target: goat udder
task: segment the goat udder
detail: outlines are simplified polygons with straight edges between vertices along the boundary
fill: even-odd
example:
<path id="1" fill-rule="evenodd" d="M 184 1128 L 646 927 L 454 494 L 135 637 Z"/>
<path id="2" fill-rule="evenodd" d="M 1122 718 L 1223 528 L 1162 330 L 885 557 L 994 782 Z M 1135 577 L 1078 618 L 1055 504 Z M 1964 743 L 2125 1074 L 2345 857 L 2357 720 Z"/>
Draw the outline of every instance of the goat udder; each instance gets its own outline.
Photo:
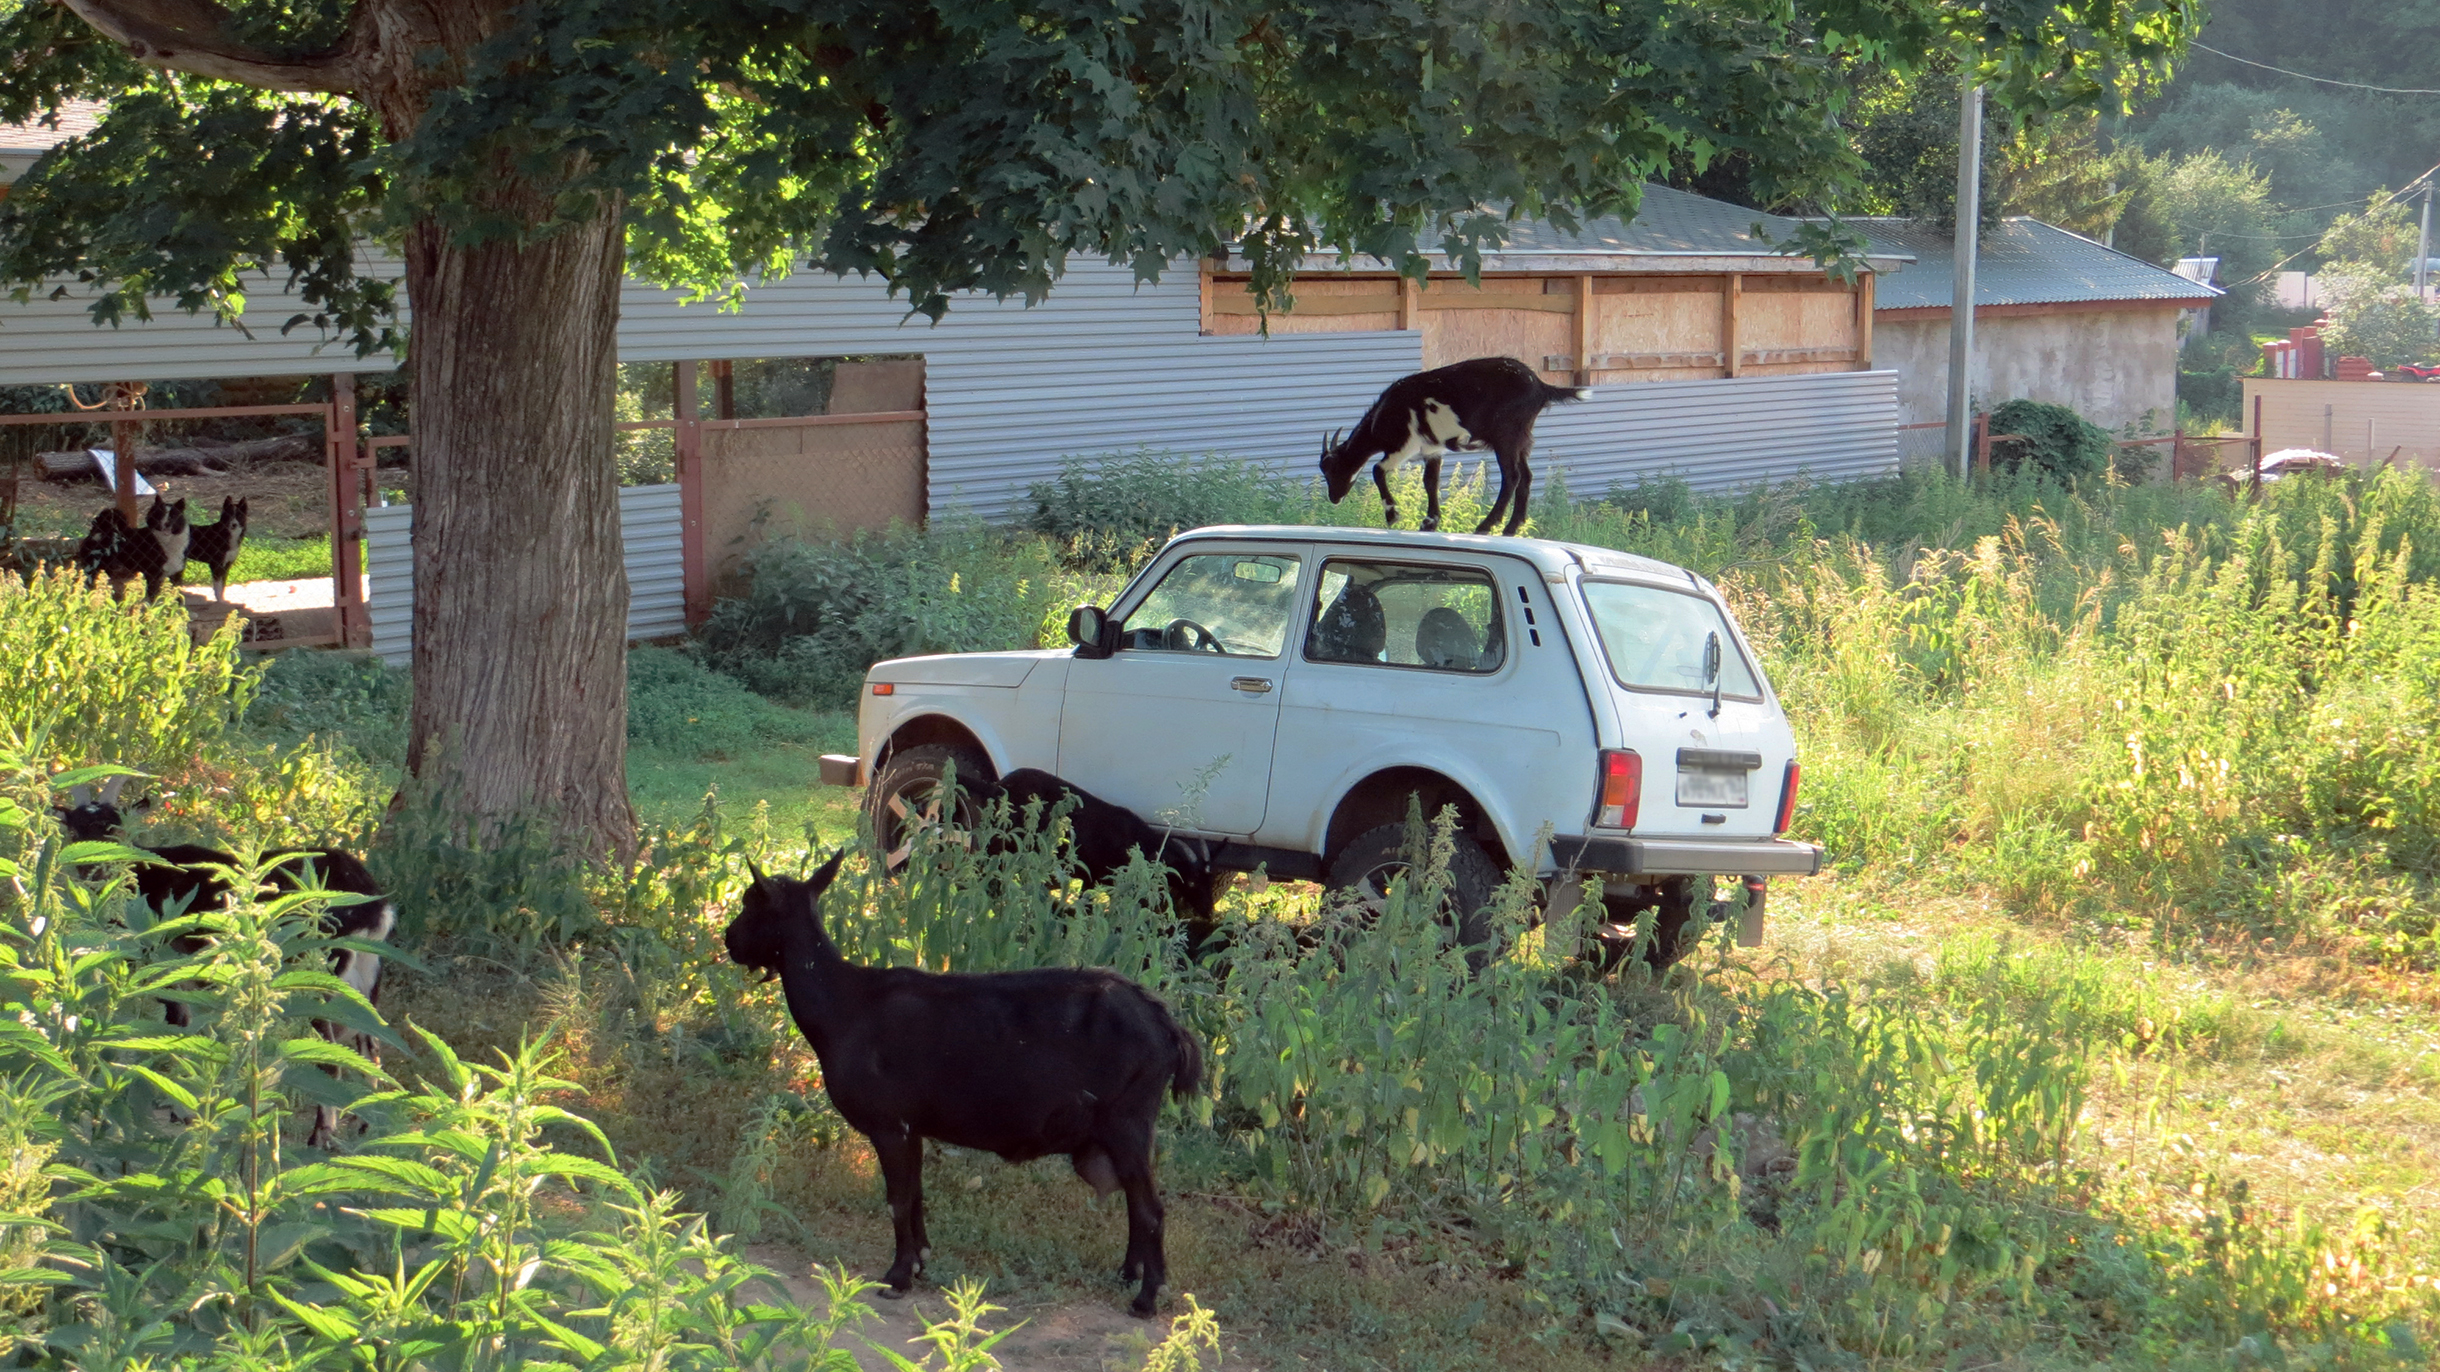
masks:
<path id="1" fill-rule="evenodd" d="M 1071 1154 L 1071 1163 L 1077 1175 L 1095 1190 L 1097 1196 L 1107 1197 L 1120 1187 L 1113 1163 L 1107 1154 L 1096 1146 Z"/>

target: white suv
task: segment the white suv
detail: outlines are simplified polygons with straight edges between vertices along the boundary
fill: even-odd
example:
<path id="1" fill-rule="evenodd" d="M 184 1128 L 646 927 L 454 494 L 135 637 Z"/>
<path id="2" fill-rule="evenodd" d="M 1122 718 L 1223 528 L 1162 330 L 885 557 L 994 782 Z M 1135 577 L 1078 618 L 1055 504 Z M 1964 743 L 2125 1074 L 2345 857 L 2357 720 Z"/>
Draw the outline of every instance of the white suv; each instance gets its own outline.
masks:
<path id="1" fill-rule="evenodd" d="M 1453 888 L 1462 916 L 1477 912 L 1508 867 L 1525 860 L 1553 883 L 1599 879 L 1614 922 L 1653 910 L 1658 962 L 1670 958 L 1688 916 L 1708 902 L 1713 875 L 1745 877 L 1747 938 L 1756 940 L 1766 877 L 1818 871 L 1820 849 L 1785 839 L 1799 778 L 1789 724 L 1723 600 L 1706 580 L 1671 564 L 1603 549 L 1522 538 L 1291 526 L 1219 526 L 1176 536 L 1106 609 L 1082 607 L 1070 619 L 1071 649 L 941 655 L 883 661 L 870 669 L 859 715 L 860 758 L 829 760 L 828 780 L 870 780 L 866 807 L 885 850 L 900 846 L 911 824 L 943 814 L 942 771 L 970 777 L 1038 767 L 1156 822 L 1216 840 L 1219 865 L 1344 886 L 1376 886 L 1400 864 L 1410 797 L 1429 815 L 1454 804 L 1460 818 Z"/>

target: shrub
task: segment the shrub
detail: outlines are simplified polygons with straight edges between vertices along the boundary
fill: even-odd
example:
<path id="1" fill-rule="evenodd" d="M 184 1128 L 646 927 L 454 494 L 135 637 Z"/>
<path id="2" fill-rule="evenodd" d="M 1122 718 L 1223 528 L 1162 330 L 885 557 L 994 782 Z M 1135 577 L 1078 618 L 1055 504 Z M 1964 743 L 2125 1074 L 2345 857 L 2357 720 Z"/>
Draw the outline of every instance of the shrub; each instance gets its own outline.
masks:
<path id="1" fill-rule="evenodd" d="M 1131 454 L 1071 460 L 1056 481 L 1034 485 L 1030 494 L 1037 507 L 1025 526 L 1063 546 L 1072 567 L 1111 571 L 1133 562 L 1146 544 L 1157 544 L 1180 531 L 1215 524 L 1272 522 L 1281 516 L 1289 481 L 1255 466 L 1216 455 L 1198 457 L 1143 449 Z"/>
<path id="2" fill-rule="evenodd" d="M 2109 468 L 2113 447 L 2110 434 L 2067 407 L 2019 398 L 1995 408 L 1988 421 L 1993 435 L 2018 435 L 2017 441 L 1992 444 L 1992 463 L 1997 468 L 2013 470 L 2029 466 L 2067 484 L 2100 474 Z"/>
<path id="3" fill-rule="evenodd" d="M 838 706 L 852 705 L 866 669 L 875 661 L 917 654 L 1035 647 L 1047 623 L 1063 618 L 1085 584 L 1064 573 L 1049 546 L 1039 539 L 1007 535 L 970 520 L 948 518 L 920 531 L 900 528 L 838 544 L 779 538 L 756 546 L 746 554 L 746 590 L 718 604 L 701 632 L 704 662 L 764 694 L 793 702 Z"/>
<path id="4" fill-rule="evenodd" d="M 115 601 L 105 584 L 88 589 L 75 573 L 61 572 L 22 582 L 13 576 L 0 576 L 0 717 L 0 743 L 13 739 L 29 751 L 86 763 L 107 762 L 153 773 L 184 772 L 246 707 L 255 675 L 240 664 L 234 623 L 200 647 L 191 640 L 189 611 L 175 596 L 145 607 Z"/>
<path id="5" fill-rule="evenodd" d="M 2345 263 L 2332 265 L 2317 277 L 2328 304 L 2329 326 L 2323 331 L 2331 356 L 2354 355 L 2366 357 L 2376 369 L 2426 361 L 2440 348 L 2434 337 L 2440 330 L 2440 310 L 2416 298 L 2412 286 L 2367 264 Z"/>

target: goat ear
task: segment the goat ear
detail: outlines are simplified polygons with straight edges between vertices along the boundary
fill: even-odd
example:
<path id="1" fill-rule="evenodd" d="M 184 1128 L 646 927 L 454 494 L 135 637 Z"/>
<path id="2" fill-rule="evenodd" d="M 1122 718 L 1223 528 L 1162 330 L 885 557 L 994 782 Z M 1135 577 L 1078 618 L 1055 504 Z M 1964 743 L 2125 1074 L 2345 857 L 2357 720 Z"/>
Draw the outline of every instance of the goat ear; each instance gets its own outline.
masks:
<path id="1" fill-rule="evenodd" d="M 103 782 L 99 791 L 99 798 L 104 804 L 117 805 L 125 784 L 128 779 L 125 773 L 109 777 Z"/>
<path id="2" fill-rule="evenodd" d="M 835 878 L 837 872 L 848 850 L 843 847 L 834 852 L 808 880 L 807 885 L 812 895 L 818 898 Z"/>

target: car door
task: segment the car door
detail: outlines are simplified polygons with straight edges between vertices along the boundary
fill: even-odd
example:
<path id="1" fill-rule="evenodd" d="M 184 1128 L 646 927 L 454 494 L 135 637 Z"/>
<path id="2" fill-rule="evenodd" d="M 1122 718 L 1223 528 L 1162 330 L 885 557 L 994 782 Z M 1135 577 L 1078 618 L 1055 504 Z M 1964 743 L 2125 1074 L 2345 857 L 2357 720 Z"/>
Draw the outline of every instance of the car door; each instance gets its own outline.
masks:
<path id="1" fill-rule="evenodd" d="M 1154 821 L 1200 832 L 1251 836 L 1263 823 L 1291 624 L 1296 617 L 1306 553 L 1295 545 L 1188 545 L 1148 580 L 1149 589 L 1132 605 L 1113 608 L 1124 616 L 1117 649 L 1107 659 L 1077 658 L 1070 667 L 1061 714 L 1058 773 L 1085 789 Z"/>
<path id="2" fill-rule="evenodd" d="M 1417 766 L 1448 777 L 1476 795 L 1496 815 L 1535 805 L 1550 784 L 1590 773 L 1566 762 L 1562 737 L 1586 734 L 1581 688 L 1569 680 L 1565 647 L 1525 620 L 1535 603 L 1508 559 L 1389 549 L 1316 549 L 1310 614 L 1284 696 L 1274 753 L 1273 787 L 1262 844 L 1320 852 L 1334 802 L 1363 777 L 1386 768 Z"/>

